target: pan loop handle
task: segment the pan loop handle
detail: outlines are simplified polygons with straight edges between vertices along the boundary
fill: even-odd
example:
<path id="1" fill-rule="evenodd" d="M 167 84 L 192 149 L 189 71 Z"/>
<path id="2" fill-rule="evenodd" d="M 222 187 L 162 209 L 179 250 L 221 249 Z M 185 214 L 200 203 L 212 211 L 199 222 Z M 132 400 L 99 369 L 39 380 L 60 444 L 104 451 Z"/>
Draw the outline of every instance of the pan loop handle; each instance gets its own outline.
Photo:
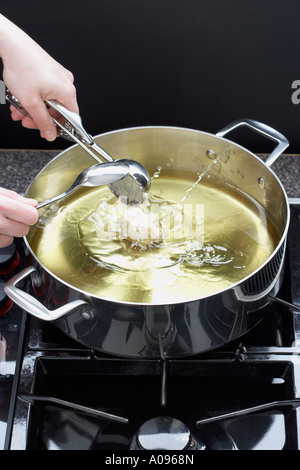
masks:
<path id="1" fill-rule="evenodd" d="M 265 162 L 266 166 L 271 166 L 276 160 L 284 151 L 288 146 L 289 142 L 285 136 L 276 130 L 269 126 L 263 123 L 250 119 L 241 119 L 234 122 L 226 126 L 218 132 L 216 134 L 217 137 L 223 137 L 230 132 L 239 127 L 244 126 L 248 127 L 258 133 L 278 143 L 273 151 L 268 157 Z"/>
<path id="2" fill-rule="evenodd" d="M 13 302 L 30 314 L 42 320 L 50 321 L 54 321 L 81 306 L 84 306 L 86 312 L 90 315 L 90 307 L 89 303 L 83 300 L 75 300 L 54 310 L 49 310 L 35 298 L 28 293 L 23 291 L 17 287 L 17 284 L 28 276 L 33 275 L 37 273 L 37 269 L 32 266 L 30 266 L 18 273 L 7 282 L 4 286 L 4 292 Z"/>

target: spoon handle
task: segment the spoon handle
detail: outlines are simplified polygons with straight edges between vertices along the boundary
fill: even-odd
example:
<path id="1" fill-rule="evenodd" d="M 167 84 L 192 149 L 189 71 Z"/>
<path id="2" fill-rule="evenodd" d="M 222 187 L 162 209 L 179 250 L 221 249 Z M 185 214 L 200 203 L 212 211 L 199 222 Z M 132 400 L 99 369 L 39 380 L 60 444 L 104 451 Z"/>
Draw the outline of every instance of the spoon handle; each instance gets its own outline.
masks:
<path id="1" fill-rule="evenodd" d="M 43 201 L 38 204 L 37 209 L 39 209 L 43 207 L 59 200 L 69 195 L 76 189 L 81 186 L 92 187 L 96 187 L 104 185 L 109 185 L 124 178 L 124 177 L 129 174 L 130 167 L 124 162 L 118 162 L 109 162 L 97 164 L 82 171 L 77 177 L 71 186 L 65 191 L 60 194 L 53 197 L 49 199 Z"/>
<path id="2" fill-rule="evenodd" d="M 39 203 L 36 208 L 39 209 L 45 206 L 53 203 L 65 197 L 75 190 L 77 186 L 72 188 L 70 188 L 66 191 L 62 193 L 47 200 L 45 200 Z"/>

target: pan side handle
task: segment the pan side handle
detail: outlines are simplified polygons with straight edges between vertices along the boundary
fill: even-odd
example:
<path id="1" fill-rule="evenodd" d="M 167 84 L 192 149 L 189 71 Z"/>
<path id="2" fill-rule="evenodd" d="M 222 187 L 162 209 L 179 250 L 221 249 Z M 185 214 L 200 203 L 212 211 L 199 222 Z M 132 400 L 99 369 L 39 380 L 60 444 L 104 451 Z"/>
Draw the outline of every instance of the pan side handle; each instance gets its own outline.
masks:
<path id="1" fill-rule="evenodd" d="M 288 146 L 289 142 L 285 136 L 276 130 L 269 126 L 263 123 L 254 120 L 248 119 L 241 119 L 234 122 L 226 126 L 218 132 L 216 134 L 217 137 L 223 137 L 235 129 L 239 127 L 244 126 L 248 127 L 258 133 L 276 142 L 277 144 L 276 148 L 273 151 L 268 157 L 265 162 L 266 166 L 271 166 L 276 160 L 284 151 Z"/>
<path id="2" fill-rule="evenodd" d="M 90 311 L 89 303 L 83 300 L 75 300 L 60 307 L 54 310 L 50 310 L 28 293 L 23 291 L 17 287 L 17 284 L 31 274 L 37 273 L 37 269 L 32 266 L 30 266 L 18 273 L 5 284 L 4 289 L 5 294 L 16 304 L 30 314 L 42 320 L 51 321 L 55 320 L 72 311 L 78 307 L 84 306 L 87 311 Z"/>

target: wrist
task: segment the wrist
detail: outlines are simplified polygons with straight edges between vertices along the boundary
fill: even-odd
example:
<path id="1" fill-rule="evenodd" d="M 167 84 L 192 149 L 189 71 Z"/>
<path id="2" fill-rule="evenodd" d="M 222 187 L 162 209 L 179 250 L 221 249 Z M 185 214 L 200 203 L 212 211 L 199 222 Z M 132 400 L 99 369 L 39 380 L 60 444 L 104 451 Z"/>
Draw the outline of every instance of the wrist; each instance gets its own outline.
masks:
<path id="1" fill-rule="evenodd" d="M 26 35 L 26 33 L 8 19 L 1 14 L 0 15 L 0 56 L 4 62 L 10 58 L 15 50 L 17 50 L 20 45 L 21 43 L 24 48 L 24 41 L 32 40 Z"/>

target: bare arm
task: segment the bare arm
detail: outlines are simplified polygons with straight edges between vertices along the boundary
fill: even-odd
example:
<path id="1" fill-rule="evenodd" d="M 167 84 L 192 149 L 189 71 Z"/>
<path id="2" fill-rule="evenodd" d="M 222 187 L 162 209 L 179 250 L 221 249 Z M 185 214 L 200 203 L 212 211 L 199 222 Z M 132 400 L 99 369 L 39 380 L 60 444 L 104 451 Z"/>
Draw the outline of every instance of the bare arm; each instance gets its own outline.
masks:
<path id="1" fill-rule="evenodd" d="M 51 117 L 44 103 L 44 99 L 53 99 L 58 101 L 71 111 L 78 112 L 78 107 L 72 73 L 58 63 L 31 38 L 13 23 L 0 14 L 0 56 L 3 62 L 3 78 L 6 85 L 11 92 L 27 110 L 32 118 L 26 117 L 11 106 L 11 116 L 13 120 L 22 122 L 23 127 L 34 129 L 39 129 L 41 136 L 51 141 L 56 138 L 56 129 Z M 13 237 L 20 237 L 26 235 L 30 226 L 38 221 L 37 201 L 23 197 L 8 189 L 0 188 L 0 247 L 7 246 L 13 241 Z"/>
<path id="2" fill-rule="evenodd" d="M 31 128 L 39 128 L 42 137 L 48 140 L 54 140 L 56 136 L 56 130 L 53 122 L 44 104 L 44 99 L 54 99 L 58 101 L 71 111 L 78 112 L 78 106 L 77 102 L 73 76 L 71 72 L 66 69 L 55 60 L 32 39 L 27 34 L 6 18 L 0 14 L 0 56 L 2 59 L 4 67 L 3 77 L 6 85 L 13 95 L 16 96 L 32 117 L 32 119 L 25 117 L 19 112 L 11 108 L 13 120 L 21 120 L 24 127 Z"/>

